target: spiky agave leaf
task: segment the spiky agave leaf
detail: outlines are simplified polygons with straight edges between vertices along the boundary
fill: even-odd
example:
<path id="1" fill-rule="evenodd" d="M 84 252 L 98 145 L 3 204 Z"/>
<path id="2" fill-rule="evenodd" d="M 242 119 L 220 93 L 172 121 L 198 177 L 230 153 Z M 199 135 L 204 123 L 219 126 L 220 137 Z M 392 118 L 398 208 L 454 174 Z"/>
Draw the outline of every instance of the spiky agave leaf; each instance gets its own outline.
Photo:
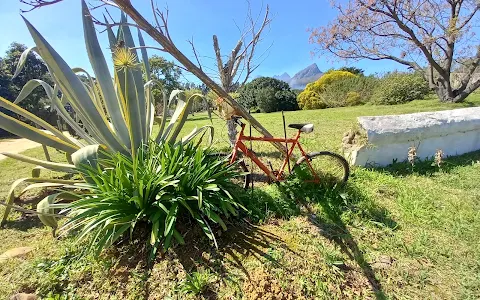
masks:
<path id="1" fill-rule="evenodd" d="M 82 139 L 81 141 L 66 136 L 52 126 L 7 100 L 0 98 L 0 105 L 21 115 L 54 134 L 50 135 L 30 125 L 0 113 L 0 127 L 18 135 L 65 152 L 72 155 L 72 164 L 51 163 L 16 155 L 9 156 L 26 162 L 38 164 L 42 167 L 66 171 L 76 171 L 77 166 L 86 162 L 94 166 L 98 158 L 99 149 L 131 155 L 141 145 L 147 142 L 151 137 L 154 120 L 154 102 L 150 87 L 153 82 L 144 83 L 142 73 L 129 25 L 121 25 L 116 36 L 109 26 L 107 30 L 112 52 L 119 51 L 117 55 L 123 53 L 123 66 L 115 68 L 113 81 L 98 42 L 93 22 L 85 2 L 82 0 L 82 14 L 86 47 L 95 75 L 95 79 L 81 68 L 71 69 L 67 64 L 36 29 L 28 21 L 24 19 L 36 45 L 23 53 L 18 65 L 15 75 L 19 74 L 24 65 L 29 52 L 36 51 L 46 64 L 54 82 L 53 88 L 41 80 L 32 80 L 23 88 L 16 100 L 16 104 L 25 99 L 37 86 L 42 86 L 54 109 L 77 133 Z M 164 92 L 164 110 L 158 135 L 156 141 L 160 143 L 167 141 L 175 143 L 186 121 L 193 98 L 186 99 L 183 91 L 173 91 L 168 98 Z M 183 144 L 188 142 L 211 127 L 206 126 L 194 131 L 181 140 Z M 168 107 L 175 98 L 178 103 L 173 116 L 167 121 Z M 148 72 L 149 68 L 146 48 L 141 48 L 144 69 Z M 64 107 L 68 102 L 76 113 L 75 118 L 71 117 Z M 87 76 L 87 81 L 80 80 L 76 72 L 84 72 Z M 116 49 L 119 41 L 124 41 L 124 49 Z M 144 41 L 139 31 L 140 46 L 144 47 Z M 122 13 L 121 22 L 126 23 L 126 16 Z M 33 175 L 40 176 L 38 166 Z M 83 147 L 85 142 L 91 146 Z M 150 80 L 150 73 L 145 77 Z M 81 120 L 82 126 L 78 125 Z"/>
<path id="2" fill-rule="evenodd" d="M 44 182 L 52 183 L 56 183 L 66 185 L 74 184 L 78 182 L 79 181 L 70 180 L 66 180 L 46 178 L 23 178 L 16 180 L 11 186 L 9 191 L 7 195 L 6 204 L 7 206 L 0 222 L 0 226 L 4 224 L 11 210 L 11 205 L 13 204 L 15 197 L 15 193 L 14 195 L 15 190 L 20 184 L 27 183 L 46 183 Z"/>

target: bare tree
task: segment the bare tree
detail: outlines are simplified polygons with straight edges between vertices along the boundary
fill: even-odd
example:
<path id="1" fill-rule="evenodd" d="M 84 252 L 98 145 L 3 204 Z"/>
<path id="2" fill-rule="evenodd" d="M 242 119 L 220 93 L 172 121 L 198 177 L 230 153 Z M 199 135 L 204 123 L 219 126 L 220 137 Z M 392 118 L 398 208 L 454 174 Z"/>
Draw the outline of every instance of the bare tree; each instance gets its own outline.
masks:
<path id="1" fill-rule="evenodd" d="M 213 35 L 213 46 L 215 54 L 216 64 L 220 81 L 223 88 L 227 93 L 234 92 L 235 89 L 245 84 L 251 76 L 251 74 L 259 67 L 259 62 L 254 62 L 257 47 L 260 42 L 263 31 L 269 25 L 271 21 L 269 17 L 269 6 L 267 5 L 263 19 L 259 23 L 260 13 L 255 19 L 252 15 L 250 3 L 248 2 L 248 7 L 247 20 L 243 29 L 239 29 L 241 35 L 237 43 L 228 56 L 226 61 L 224 61 L 220 48 L 217 35 Z M 227 120 L 228 136 L 232 147 L 235 143 L 237 132 L 235 123 L 231 120 Z M 191 44 L 199 65 L 200 64 L 192 40 Z M 265 52 L 259 57 L 261 58 Z"/>
<path id="2" fill-rule="evenodd" d="M 154 24 L 147 21 L 142 14 L 138 12 L 132 4 L 130 0 L 96 0 L 100 4 L 92 8 L 93 9 L 105 6 L 112 6 L 120 9 L 132 19 L 135 23 L 122 23 L 123 25 L 134 26 L 145 32 L 161 45 L 162 48 L 155 47 L 155 49 L 168 53 L 174 57 L 184 68 L 193 74 L 203 82 L 208 87 L 215 92 L 218 96 L 222 98 L 253 126 L 259 133 L 267 137 L 273 136 L 255 119 L 251 116 L 245 108 L 240 105 L 228 94 L 227 90 L 223 88 L 213 80 L 204 72 L 196 54 L 198 66 L 194 63 L 181 52 L 171 38 L 168 25 L 168 10 L 164 11 L 160 10 L 155 4 L 153 0 L 151 0 L 151 7 L 154 14 Z M 63 0 L 21 0 L 19 1 L 31 7 L 27 11 L 35 9 L 39 7 L 60 2 Z M 94 18 L 94 20 L 97 24 L 107 26 L 117 26 L 121 23 L 110 23 L 102 22 Z M 285 147 L 279 143 L 273 143 L 279 150 L 285 153 Z M 250 50 L 242 51 L 246 55 L 255 49 L 250 48 Z M 253 67 L 249 67 L 252 73 Z M 268 16 L 268 8 L 267 10 L 267 18 Z M 249 60 L 241 60 L 247 62 Z"/>
<path id="3" fill-rule="evenodd" d="M 337 19 L 327 25 L 311 31 L 310 42 L 318 44 L 318 53 L 330 53 L 339 58 L 346 59 L 392 60 L 422 73 L 429 85 L 436 93 L 442 102 L 461 102 L 472 92 L 480 86 L 480 79 L 472 77 L 480 62 L 480 45 L 474 29 L 479 26 L 478 13 L 480 2 L 476 0 L 384 0 L 377 1 L 369 0 L 350 0 L 345 4 L 333 3 L 338 13 Z M 460 76 L 459 84 L 454 85 L 451 76 L 456 64 L 463 64 L 465 72 L 461 74 L 455 74 Z"/>

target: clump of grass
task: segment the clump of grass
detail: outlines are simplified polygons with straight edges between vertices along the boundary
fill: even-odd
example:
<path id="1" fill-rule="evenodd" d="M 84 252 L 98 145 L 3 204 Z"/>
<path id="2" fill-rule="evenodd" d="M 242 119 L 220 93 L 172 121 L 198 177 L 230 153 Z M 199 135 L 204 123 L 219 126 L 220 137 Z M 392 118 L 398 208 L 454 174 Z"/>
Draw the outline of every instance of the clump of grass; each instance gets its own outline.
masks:
<path id="1" fill-rule="evenodd" d="M 166 143 L 158 144 L 153 142 L 148 145 L 142 146 L 134 158 L 119 153 L 113 154 L 105 153 L 106 158 L 99 160 L 98 168 L 85 168 L 84 172 L 91 182 L 88 186 L 89 192 L 81 196 L 81 199 L 67 205 L 69 219 L 61 230 L 66 231 L 80 230 L 77 239 L 79 243 L 93 236 L 88 247 L 98 253 L 118 241 L 129 237 L 137 229 L 148 234 L 146 243 L 152 248 L 150 259 L 152 259 L 160 246 L 166 251 L 171 245 L 173 239 L 182 244 L 186 243 L 178 228 L 183 218 L 191 218 L 199 224 L 205 234 L 216 244 L 216 240 L 211 226 L 216 223 L 226 230 L 224 219 L 237 214 L 237 210 L 244 207 L 231 195 L 235 186 L 232 179 L 240 175 L 236 165 L 229 165 L 227 159 L 207 155 L 208 151 L 196 146 L 179 144 L 173 145 Z"/>
<path id="2" fill-rule="evenodd" d="M 205 269 L 207 270 L 195 271 L 190 274 L 187 273 L 184 281 L 179 284 L 179 291 L 185 294 L 199 295 L 203 293 L 208 289 L 209 285 L 215 282 L 216 278 L 214 274 L 209 271 L 211 270 Z"/>

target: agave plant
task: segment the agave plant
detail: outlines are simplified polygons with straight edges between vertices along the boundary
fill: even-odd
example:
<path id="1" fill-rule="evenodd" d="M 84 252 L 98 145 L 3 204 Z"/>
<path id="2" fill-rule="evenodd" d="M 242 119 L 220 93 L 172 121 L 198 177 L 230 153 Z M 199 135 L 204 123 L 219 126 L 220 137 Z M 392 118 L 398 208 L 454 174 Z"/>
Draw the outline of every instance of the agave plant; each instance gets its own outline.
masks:
<path id="1" fill-rule="evenodd" d="M 88 164 L 95 166 L 99 150 L 135 157 L 137 148 L 150 141 L 186 144 L 199 134 L 209 129 L 212 137 L 214 128 L 208 125 L 194 130 L 182 139 L 178 139 L 194 99 L 203 95 L 195 94 L 187 99 L 182 91 L 174 90 L 168 98 L 164 92 L 163 101 L 163 115 L 157 119 L 154 115 L 154 101 L 151 91 L 151 87 L 159 83 L 151 79 L 146 48 L 140 30 L 138 36 L 142 61 L 139 60 L 131 31 L 127 25 L 119 25 L 116 35 L 111 27 L 107 27 L 114 68 L 112 77 L 96 35 L 94 24 L 86 4 L 82 0 L 82 12 L 85 44 L 94 76 L 80 68 L 71 68 L 27 19 L 24 20 L 36 46 L 28 49 L 21 55 L 14 77 L 21 72 L 29 52 L 34 51 L 41 57 L 47 66 L 54 83 L 53 87 L 40 80 L 32 80 L 27 83 L 13 103 L 0 97 L 0 106 L 20 115 L 49 132 L 49 134 L 28 124 L 0 112 L 0 127 L 14 134 L 56 149 L 65 152 L 69 163 L 58 163 L 45 161 L 18 154 L 3 153 L 5 156 L 36 165 L 31 178 L 23 178 L 14 182 L 7 196 L 5 212 L 0 222 L 4 223 L 12 207 L 15 189 L 22 183 L 33 183 L 27 189 L 37 187 L 56 187 L 77 184 L 76 180 L 56 180 L 39 177 L 39 170 L 43 168 L 77 174 L 79 165 Z M 65 135 L 54 127 L 17 105 L 39 86 L 43 87 L 56 113 L 76 132 L 80 139 Z M 64 198 L 66 194 L 62 192 L 45 198 L 39 205 L 39 213 L 52 213 L 48 204 Z M 174 112 L 169 121 L 167 117 L 168 108 L 174 100 L 177 104 Z M 56 225 L 52 217 L 43 216 L 42 221 L 48 225 Z M 77 118 L 72 118 L 65 108 L 68 103 L 74 111 Z M 160 124 L 158 134 L 152 135 L 155 120 Z M 126 16 L 122 14 L 120 23 L 126 23 Z"/>

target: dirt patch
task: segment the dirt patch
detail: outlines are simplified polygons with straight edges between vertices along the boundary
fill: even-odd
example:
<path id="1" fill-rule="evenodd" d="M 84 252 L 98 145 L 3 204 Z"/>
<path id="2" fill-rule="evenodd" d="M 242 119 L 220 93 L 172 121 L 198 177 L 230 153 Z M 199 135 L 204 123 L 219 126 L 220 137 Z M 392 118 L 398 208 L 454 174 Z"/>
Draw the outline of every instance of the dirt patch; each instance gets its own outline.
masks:
<path id="1" fill-rule="evenodd" d="M 0 153 L 4 152 L 15 153 L 19 153 L 29 149 L 34 148 L 41 146 L 41 144 L 32 141 L 27 139 L 22 138 L 16 139 L 4 139 L 0 140 Z M 0 154 L 0 160 L 7 158 L 6 156 Z"/>
<path id="2" fill-rule="evenodd" d="M 251 272 L 250 280 L 245 281 L 243 286 L 243 290 L 245 298 L 255 300 L 253 299 L 266 300 L 279 300 L 302 299 L 307 299 L 302 296 L 296 294 L 288 289 L 281 286 L 278 280 L 274 278 L 263 270 L 259 268 Z"/>

